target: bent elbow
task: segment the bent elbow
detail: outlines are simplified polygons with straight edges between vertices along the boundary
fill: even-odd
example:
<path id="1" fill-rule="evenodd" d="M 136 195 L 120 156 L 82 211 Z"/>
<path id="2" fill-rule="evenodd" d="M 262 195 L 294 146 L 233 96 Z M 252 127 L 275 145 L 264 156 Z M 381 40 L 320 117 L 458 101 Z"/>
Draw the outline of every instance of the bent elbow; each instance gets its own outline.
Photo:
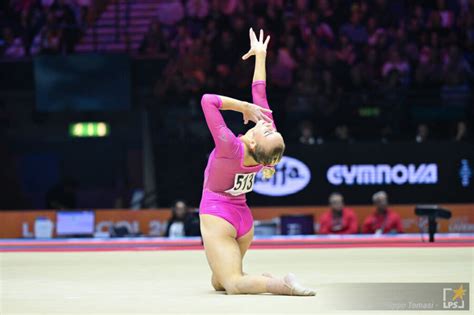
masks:
<path id="1" fill-rule="evenodd" d="M 201 99 L 201 105 L 203 108 L 210 106 L 214 106 L 214 107 L 219 109 L 220 107 L 220 100 L 218 96 L 214 94 L 204 94 Z"/>

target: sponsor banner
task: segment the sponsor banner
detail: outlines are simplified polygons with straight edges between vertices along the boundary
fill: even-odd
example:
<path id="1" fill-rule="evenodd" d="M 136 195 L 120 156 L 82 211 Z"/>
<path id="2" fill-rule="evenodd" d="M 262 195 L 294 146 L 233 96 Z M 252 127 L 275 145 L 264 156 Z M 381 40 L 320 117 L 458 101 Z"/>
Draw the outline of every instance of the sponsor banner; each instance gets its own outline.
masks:
<path id="1" fill-rule="evenodd" d="M 273 177 L 267 180 L 263 179 L 262 170 L 257 174 L 253 191 L 259 194 L 269 196 L 285 196 L 294 194 L 305 188 L 311 180 L 311 171 L 304 163 L 294 158 L 285 155 L 280 162 L 275 168 L 275 173 Z"/>
<path id="2" fill-rule="evenodd" d="M 247 199 L 252 206 L 281 206 L 326 205 L 331 192 L 339 192 L 343 194 L 347 204 L 368 204 L 372 202 L 372 195 L 379 190 L 387 191 L 391 204 L 454 203 L 474 203 L 474 148 L 473 144 L 440 142 L 441 143 L 388 143 L 359 143 L 351 144 L 329 143 L 311 146 L 303 145 L 288 145 L 283 160 L 276 167 L 275 177 L 265 182 L 259 172 L 256 176 L 253 191 L 247 194 Z M 161 207 L 170 205 L 177 199 L 185 199 L 191 204 L 199 204 L 201 196 L 204 172 L 211 147 L 191 145 L 187 146 L 165 146 L 160 148 L 167 152 L 176 152 L 172 160 L 163 155 L 157 155 L 156 179 L 157 199 Z"/>
<path id="3" fill-rule="evenodd" d="M 326 171 L 327 180 L 330 184 L 335 186 L 344 185 L 389 185 L 393 184 L 398 185 L 438 184 L 438 165 L 434 163 L 428 164 L 422 163 L 418 165 L 414 164 L 405 165 L 403 164 L 397 164 L 393 166 L 385 164 L 373 164 L 345 165 L 333 165 Z"/>
<path id="4" fill-rule="evenodd" d="M 121 210 L 115 209 L 111 210 L 101 209 L 93 211 L 95 215 L 94 226 L 95 232 L 107 232 L 112 227 L 122 227 L 137 235 L 141 234 L 147 236 L 162 236 L 165 230 L 167 221 L 171 216 L 170 209 L 132 210 L 125 209 Z M 0 211 L 0 238 L 30 238 L 34 236 L 35 222 L 38 218 L 51 220 L 54 228 L 53 235 L 57 236 L 57 212 L 52 210 L 36 211 Z M 474 233 L 474 204 L 443 204 L 442 206 L 452 211 L 452 218 L 448 220 L 438 220 L 438 231 L 442 233 Z M 275 219 L 283 215 L 302 214 L 309 214 L 313 216 L 317 233 L 319 218 L 324 212 L 328 211 L 328 207 L 303 206 L 299 207 L 252 207 L 254 219 L 262 221 Z M 414 205 L 396 205 L 389 207 L 401 216 L 404 233 L 416 233 L 427 230 L 427 220 L 418 218 L 414 214 Z M 374 211 L 372 205 L 352 206 L 356 213 L 360 227 L 366 217 Z"/>
<path id="5" fill-rule="evenodd" d="M 248 195 L 249 203 L 255 205 L 298 205 L 327 204 L 328 197 L 333 191 L 342 193 L 347 204 L 366 204 L 371 202 L 373 193 L 381 190 L 386 191 L 391 202 L 399 204 L 426 203 L 467 203 L 474 202 L 474 148 L 471 144 L 448 143 L 431 143 L 423 144 L 411 143 L 377 144 L 359 143 L 361 144 L 329 144 L 313 146 L 289 146 L 286 151 L 286 156 L 276 168 L 275 179 L 264 182 L 261 178 L 258 173 L 253 193 Z"/>

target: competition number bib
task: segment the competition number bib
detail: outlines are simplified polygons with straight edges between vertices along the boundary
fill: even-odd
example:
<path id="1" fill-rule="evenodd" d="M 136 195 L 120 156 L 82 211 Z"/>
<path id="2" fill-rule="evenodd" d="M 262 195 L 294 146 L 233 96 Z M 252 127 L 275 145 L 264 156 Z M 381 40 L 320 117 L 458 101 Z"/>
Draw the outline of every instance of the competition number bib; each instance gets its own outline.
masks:
<path id="1" fill-rule="evenodd" d="M 228 193 L 234 196 L 237 196 L 242 194 L 247 193 L 253 190 L 253 187 L 256 173 L 255 172 L 253 173 L 239 174 L 235 174 L 234 182 L 234 186 L 230 189 L 226 191 Z"/>

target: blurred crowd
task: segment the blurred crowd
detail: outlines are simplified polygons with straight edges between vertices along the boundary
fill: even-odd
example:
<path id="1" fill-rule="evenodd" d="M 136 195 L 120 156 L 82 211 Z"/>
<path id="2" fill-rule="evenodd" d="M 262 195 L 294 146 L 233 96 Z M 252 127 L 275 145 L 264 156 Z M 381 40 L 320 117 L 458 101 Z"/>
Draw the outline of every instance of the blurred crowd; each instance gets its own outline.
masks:
<path id="1" fill-rule="evenodd" d="M 474 56 L 474 0 L 294 0 L 162 0 L 154 21 L 150 24 L 137 53 L 143 56 L 162 57 L 168 61 L 161 78 L 154 85 L 154 96 L 166 114 L 177 111 L 179 126 L 164 130 L 177 141 L 192 141 L 209 135 L 200 129 L 203 125 L 198 107 L 200 96 L 208 91 L 248 99 L 253 64 L 240 58 L 249 46 L 248 29 L 264 30 L 272 37 L 267 54 L 269 97 L 280 129 L 292 140 L 311 145 L 332 141 L 352 142 L 362 140 L 392 141 L 401 139 L 420 142 L 443 139 L 458 141 L 472 140 L 470 122 L 474 116 L 473 102 Z M 90 0 L 12 0 L 0 10 L 3 34 L 0 44 L 0 53 L 6 56 L 22 56 L 35 53 L 35 49 L 43 53 L 72 52 L 81 32 Z"/>
<path id="2" fill-rule="evenodd" d="M 0 5 L 0 56 L 7 58 L 19 58 L 37 54 L 47 54 L 70 53 L 74 53 L 74 48 L 80 37 L 81 33 L 85 26 L 88 9 L 92 0 L 11 0 L 9 1 L 3 1 Z"/>
<path id="3" fill-rule="evenodd" d="M 209 91 L 227 95 L 248 97 L 253 64 L 239 59 L 249 46 L 248 28 L 263 29 L 271 35 L 267 61 L 268 65 L 269 97 L 280 127 L 293 136 L 293 140 L 312 145 L 332 140 L 352 142 L 361 139 L 379 139 L 384 142 L 399 139 L 421 142 L 433 139 L 450 139 L 463 142 L 469 138 L 469 121 L 473 114 L 472 100 L 474 49 L 474 0 L 434 1 L 370 0 L 226 1 L 190 0 L 167 2 L 145 36 L 140 49 L 140 54 L 171 56 L 163 78 L 156 83 L 155 92 L 163 103 L 189 104 L 188 113 L 198 101 L 197 96 Z M 177 137 L 185 141 L 197 134 L 192 129 L 180 131 Z"/>

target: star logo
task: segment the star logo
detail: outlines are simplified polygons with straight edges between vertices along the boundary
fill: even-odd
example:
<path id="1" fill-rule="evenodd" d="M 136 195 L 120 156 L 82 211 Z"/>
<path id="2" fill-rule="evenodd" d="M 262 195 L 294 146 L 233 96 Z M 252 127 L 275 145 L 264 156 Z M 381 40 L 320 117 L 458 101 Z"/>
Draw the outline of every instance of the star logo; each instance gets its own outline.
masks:
<path id="1" fill-rule="evenodd" d="M 453 290 L 454 294 L 452 298 L 452 301 L 455 301 L 457 299 L 463 300 L 463 296 L 465 295 L 466 290 L 464 289 L 462 283 L 459 288 L 455 290 Z"/>

